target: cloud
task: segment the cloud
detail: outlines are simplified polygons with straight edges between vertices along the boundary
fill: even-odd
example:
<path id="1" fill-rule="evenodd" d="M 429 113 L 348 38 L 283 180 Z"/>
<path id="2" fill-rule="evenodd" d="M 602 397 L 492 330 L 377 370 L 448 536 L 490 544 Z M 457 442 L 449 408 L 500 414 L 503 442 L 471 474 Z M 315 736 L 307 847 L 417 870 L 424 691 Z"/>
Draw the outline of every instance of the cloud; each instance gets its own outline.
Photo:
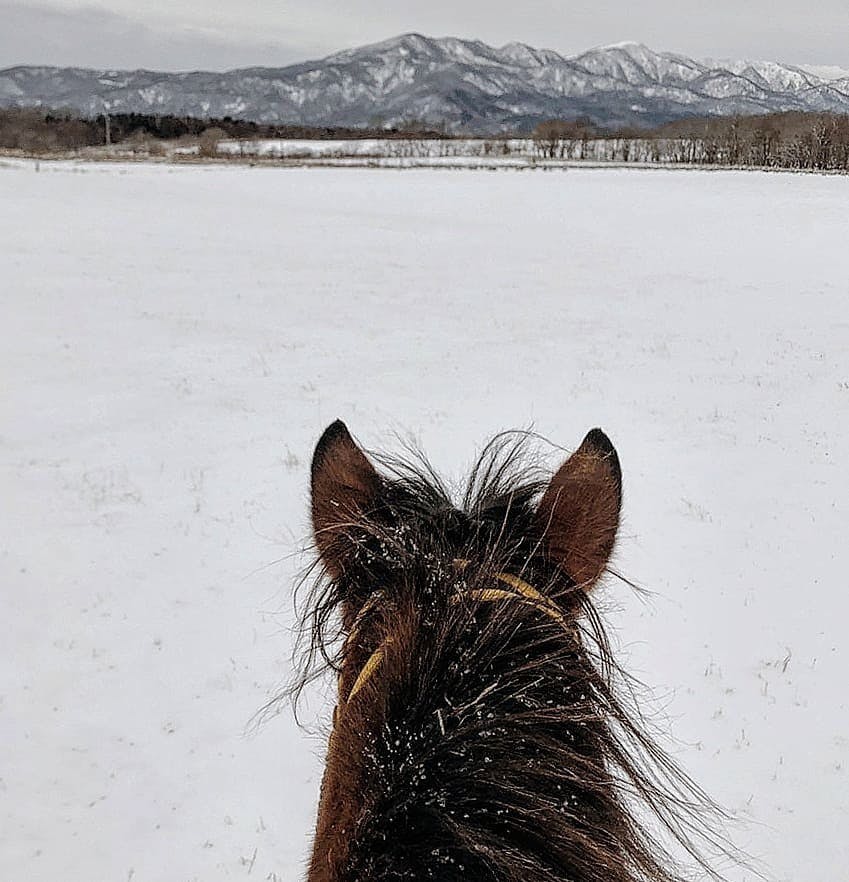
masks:
<path id="1" fill-rule="evenodd" d="M 169 4 L 139 4 L 137 0 L 81 0 L 102 6 L 80 6 L 80 0 L 36 0 L 36 5 L 17 0 L 0 0 L 0 67 L 18 64 L 49 64 L 111 68 L 200 69 L 221 70 L 258 65 L 281 66 L 412 31 L 433 35 L 477 38 L 496 45 L 517 40 L 571 54 L 597 45 L 625 39 L 641 41 L 655 49 L 678 51 L 697 57 L 766 59 L 796 63 L 849 66 L 845 37 L 849 23 L 846 0 L 817 0 L 815 12 L 793 0 L 713 0 L 707 7 L 702 0 L 644 0 L 637 8 L 631 0 L 613 0 L 600 4 L 595 0 L 527 0 L 522 4 L 499 4 L 486 0 L 325 0 L 169 0 Z"/>
<path id="2" fill-rule="evenodd" d="M 91 7 L 69 11 L 49 7 L 0 2 L 0 68 L 24 64 L 90 67 L 109 69 L 151 68 L 160 70 L 227 69 L 251 66 L 281 66 L 327 53 L 328 47 L 316 45 L 287 45 L 279 41 L 237 36 L 231 38 L 214 30 L 188 25 L 170 27 L 166 24 L 147 24 L 127 16 Z"/>

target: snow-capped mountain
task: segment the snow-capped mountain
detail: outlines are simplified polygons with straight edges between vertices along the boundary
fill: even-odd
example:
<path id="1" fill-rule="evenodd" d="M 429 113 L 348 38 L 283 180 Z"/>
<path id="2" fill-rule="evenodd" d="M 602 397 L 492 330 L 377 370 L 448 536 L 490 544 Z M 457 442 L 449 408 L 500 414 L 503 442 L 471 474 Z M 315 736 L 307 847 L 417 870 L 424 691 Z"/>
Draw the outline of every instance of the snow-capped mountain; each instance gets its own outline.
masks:
<path id="1" fill-rule="evenodd" d="M 65 107 L 93 115 L 104 111 L 183 114 L 199 117 L 238 117 L 262 122 L 345 126 L 395 124 L 416 119 L 457 131 L 492 132 L 529 128 L 542 119 L 587 116 L 602 125 L 651 125 L 688 116 L 746 114 L 791 110 L 849 112 L 849 78 L 823 78 L 806 69 L 770 62 L 702 62 L 672 53 L 658 53 L 638 43 L 624 43 L 597 48 L 572 57 L 514 42 L 497 49 L 479 41 L 409 35 L 334 54 L 322 60 L 275 68 L 253 68 L 226 72 L 161 73 L 150 71 L 102 71 L 72 68 L 18 67 L 0 70 L 0 105 Z"/>

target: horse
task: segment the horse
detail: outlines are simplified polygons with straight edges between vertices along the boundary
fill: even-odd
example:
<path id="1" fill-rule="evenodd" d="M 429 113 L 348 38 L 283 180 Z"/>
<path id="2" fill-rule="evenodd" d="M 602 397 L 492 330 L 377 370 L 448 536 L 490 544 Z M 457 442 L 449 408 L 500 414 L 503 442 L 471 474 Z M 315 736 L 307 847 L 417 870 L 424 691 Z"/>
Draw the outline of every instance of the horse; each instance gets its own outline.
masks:
<path id="1" fill-rule="evenodd" d="M 622 502 L 622 478 L 618 454 L 605 432 L 594 428 L 550 478 L 526 462 L 526 433 L 502 433 L 486 446 L 474 468 L 459 506 L 429 464 L 365 453 L 338 419 L 326 429 L 315 447 L 311 470 L 311 511 L 318 572 L 303 621 L 309 647 L 299 687 L 329 665 L 338 677 L 338 701 L 334 710 L 307 881 L 316 882 L 681 882 L 688 864 L 715 880 L 722 877 L 704 851 L 725 841 L 714 830 L 719 809 L 654 741 L 646 722 L 619 696 L 619 671 L 593 595 L 614 550 Z"/>

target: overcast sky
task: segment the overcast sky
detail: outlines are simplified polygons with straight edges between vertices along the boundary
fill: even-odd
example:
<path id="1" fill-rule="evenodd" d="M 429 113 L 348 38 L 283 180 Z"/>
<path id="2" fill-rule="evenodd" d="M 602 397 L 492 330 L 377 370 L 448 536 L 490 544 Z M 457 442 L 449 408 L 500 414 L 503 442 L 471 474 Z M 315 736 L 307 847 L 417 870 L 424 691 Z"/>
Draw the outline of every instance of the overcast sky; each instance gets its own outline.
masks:
<path id="1" fill-rule="evenodd" d="M 20 64 L 53 64 L 112 68 L 197 69 L 221 70 L 254 65 L 279 66 L 412 31 L 429 35 L 477 38 L 497 46 L 516 40 L 570 54 L 598 45 L 625 40 L 641 41 L 658 50 L 678 51 L 695 57 L 767 59 L 793 63 L 849 66 L 849 2 L 845 0 L 636 0 L 525 0 L 521 3 L 492 0 L 299 0 L 148 0 L 144 5 L 135 0 L 44 0 L 24 3 L 0 0 L 0 68 Z"/>

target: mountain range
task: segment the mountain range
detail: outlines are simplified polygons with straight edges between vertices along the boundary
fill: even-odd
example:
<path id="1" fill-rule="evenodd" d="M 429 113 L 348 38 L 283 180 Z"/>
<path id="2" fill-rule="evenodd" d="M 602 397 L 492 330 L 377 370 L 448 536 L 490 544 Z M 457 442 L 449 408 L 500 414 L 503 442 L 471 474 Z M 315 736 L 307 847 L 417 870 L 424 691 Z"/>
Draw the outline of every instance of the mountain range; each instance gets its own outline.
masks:
<path id="1" fill-rule="evenodd" d="M 596 48 L 571 57 L 513 42 L 497 49 L 478 41 L 407 34 L 390 40 L 333 54 L 323 59 L 276 68 L 252 68 L 221 72 L 162 73 L 147 70 L 113 71 L 23 65 L 0 70 L 0 106 L 30 106 L 73 109 L 86 115 L 127 112 L 239 118 L 268 123 L 338 126 L 393 125 L 414 120 L 445 126 L 450 131 L 484 134 L 528 129 L 543 119 L 588 117 L 601 126 L 651 126 L 684 117 L 764 113 L 787 110 L 849 112 L 849 70 L 827 79 L 803 68 L 772 62 L 733 62 L 699 61 L 678 54 L 654 51 L 639 43 L 623 43 Z"/>

